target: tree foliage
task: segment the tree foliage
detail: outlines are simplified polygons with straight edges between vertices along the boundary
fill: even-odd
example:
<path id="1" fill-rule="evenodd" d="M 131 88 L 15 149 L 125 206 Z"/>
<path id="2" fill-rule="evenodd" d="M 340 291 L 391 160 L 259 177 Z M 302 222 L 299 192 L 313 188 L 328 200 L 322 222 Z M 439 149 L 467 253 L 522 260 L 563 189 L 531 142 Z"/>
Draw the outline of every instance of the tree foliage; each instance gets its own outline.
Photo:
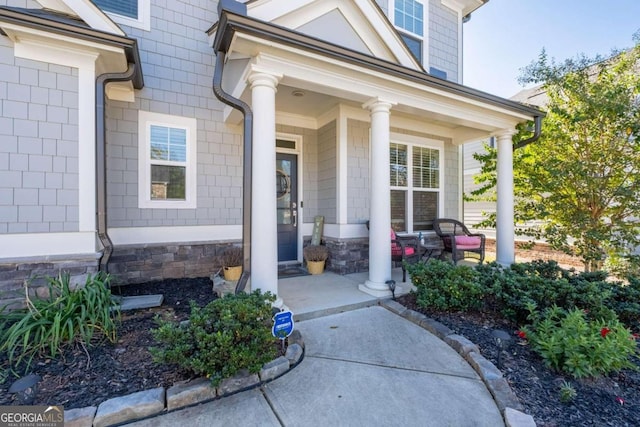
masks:
<path id="1" fill-rule="evenodd" d="M 549 59 L 543 50 L 537 60 L 524 69 L 520 82 L 539 84 L 547 97 L 541 137 L 538 141 L 514 152 L 514 177 L 516 233 L 544 239 L 555 249 L 580 256 L 589 270 L 600 267 L 605 255 L 623 255 L 640 243 L 638 238 L 640 211 L 640 147 L 637 140 L 640 136 L 640 40 L 637 36 L 635 47 L 615 54 L 605 60 L 599 57 L 591 59 L 584 56 L 559 63 Z M 486 153 L 475 157 L 484 165 L 476 181 L 482 186 L 469 197 L 492 199 L 496 180 L 496 150 L 488 149 Z M 530 127 L 523 127 L 514 139 L 518 141 L 530 136 Z M 482 225 L 495 226 L 495 215 L 490 215 Z"/>

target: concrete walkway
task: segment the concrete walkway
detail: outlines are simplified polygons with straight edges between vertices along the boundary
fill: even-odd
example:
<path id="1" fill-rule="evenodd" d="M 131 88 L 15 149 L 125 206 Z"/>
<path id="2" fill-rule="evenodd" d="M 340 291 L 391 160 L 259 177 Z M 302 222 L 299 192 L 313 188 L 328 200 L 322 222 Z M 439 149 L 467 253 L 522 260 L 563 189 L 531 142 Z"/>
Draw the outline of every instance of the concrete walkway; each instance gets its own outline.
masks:
<path id="1" fill-rule="evenodd" d="M 129 425 L 156 427 L 183 425 L 191 427 L 206 426 L 454 426 L 503 426 L 504 422 L 498 408 L 491 395 L 477 374 L 457 352 L 423 328 L 380 306 L 372 306 L 297 322 L 295 327 L 302 333 L 306 346 L 305 359 L 290 372 L 258 389 L 251 390 L 205 404 L 134 423 Z"/>

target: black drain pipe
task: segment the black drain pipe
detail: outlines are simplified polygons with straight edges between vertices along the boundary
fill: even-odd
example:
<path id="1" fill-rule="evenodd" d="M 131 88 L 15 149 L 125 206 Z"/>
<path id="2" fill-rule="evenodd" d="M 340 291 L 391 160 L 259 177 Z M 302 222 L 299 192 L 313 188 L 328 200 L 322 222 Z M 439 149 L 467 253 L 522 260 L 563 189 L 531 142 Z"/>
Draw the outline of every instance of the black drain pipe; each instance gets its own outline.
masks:
<path id="1" fill-rule="evenodd" d="M 113 82 L 123 82 L 133 80 L 137 72 L 137 66 L 133 63 L 129 63 L 126 71 L 122 73 L 105 73 L 97 77 L 96 82 L 96 178 L 97 200 L 96 204 L 97 218 L 97 231 L 98 237 L 103 247 L 103 252 L 99 260 L 99 271 L 108 273 L 108 262 L 113 250 L 113 243 L 107 233 L 106 192 L 106 128 L 105 124 L 106 120 L 105 107 L 106 95 L 106 84 Z"/>
<path id="2" fill-rule="evenodd" d="M 251 207 L 252 165 L 252 142 L 253 114 L 249 105 L 243 101 L 228 94 L 222 88 L 222 78 L 226 55 L 225 51 L 219 50 L 216 53 L 216 62 L 213 79 L 213 90 L 216 97 L 222 102 L 242 112 L 244 117 L 243 130 L 243 217 L 242 221 L 243 225 L 242 241 L 243 255 L 243 271 L 236 287 L 236 293 L 243 291 L 250 276 L 251 238 Z"/>
<path id="3" fill-rule="evenodd" d="M 541 129 L 543 116 L 534 116 L 534 122 L 535 126 L 534 131 L 534 135 L 527 139 L 521 141 L 512 146 L 514 151 L 538 140 L 541 135 Z"/>

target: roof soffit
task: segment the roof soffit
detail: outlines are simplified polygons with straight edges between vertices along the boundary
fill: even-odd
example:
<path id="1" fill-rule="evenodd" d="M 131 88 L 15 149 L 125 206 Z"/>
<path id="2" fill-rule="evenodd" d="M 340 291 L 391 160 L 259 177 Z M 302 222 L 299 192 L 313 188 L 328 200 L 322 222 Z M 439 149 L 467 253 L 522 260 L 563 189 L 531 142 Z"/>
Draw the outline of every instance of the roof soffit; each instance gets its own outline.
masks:
<path id="1" fill-rule="evenodd" d="M 441 3 L 445 6 L 453 10 L 461 12 L 461 16 L 465 16 L 471 13 L 479 8 L 490 0 L 441 0 Z"/>
<path id="2" fill-rule="evenodd" d="M 246 4 L 249 16 L 287 28 L 342 46 L 348 45 L 355 46 L 364 44 L 367 50 L 357 49 L 364 53 L 416 70 L 422 70 L 421 66 L 408 49 L 391 23 L 373 0 L 292 0 L 288 1 L 274 0 L 260 0 Z M 317 26 L 309 25 L 316 21 L 325 19 L 330 13 L 332 17 L 343 16 L 344 22 L 337 24 L 344 28 L 348 25 L 352 30 L 351 34 L 360 40 L 352 40 L 347 43 L 342 43 L 338 40 L 330 40 L 326 33 L 317 32 Z"/>

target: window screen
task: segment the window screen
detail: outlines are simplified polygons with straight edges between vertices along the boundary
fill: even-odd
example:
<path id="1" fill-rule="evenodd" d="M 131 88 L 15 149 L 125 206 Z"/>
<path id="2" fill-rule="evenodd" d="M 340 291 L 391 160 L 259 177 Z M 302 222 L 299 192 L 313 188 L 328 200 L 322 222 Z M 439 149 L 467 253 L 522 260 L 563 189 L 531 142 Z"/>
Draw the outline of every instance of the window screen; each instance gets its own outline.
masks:
<path id="1" fill-rule="evenodd" d="M 138 0 L 92 0 L 94 4 L 104 11 L 124 16 L 135 19 L 139 18 L 138 17 Z"/>

